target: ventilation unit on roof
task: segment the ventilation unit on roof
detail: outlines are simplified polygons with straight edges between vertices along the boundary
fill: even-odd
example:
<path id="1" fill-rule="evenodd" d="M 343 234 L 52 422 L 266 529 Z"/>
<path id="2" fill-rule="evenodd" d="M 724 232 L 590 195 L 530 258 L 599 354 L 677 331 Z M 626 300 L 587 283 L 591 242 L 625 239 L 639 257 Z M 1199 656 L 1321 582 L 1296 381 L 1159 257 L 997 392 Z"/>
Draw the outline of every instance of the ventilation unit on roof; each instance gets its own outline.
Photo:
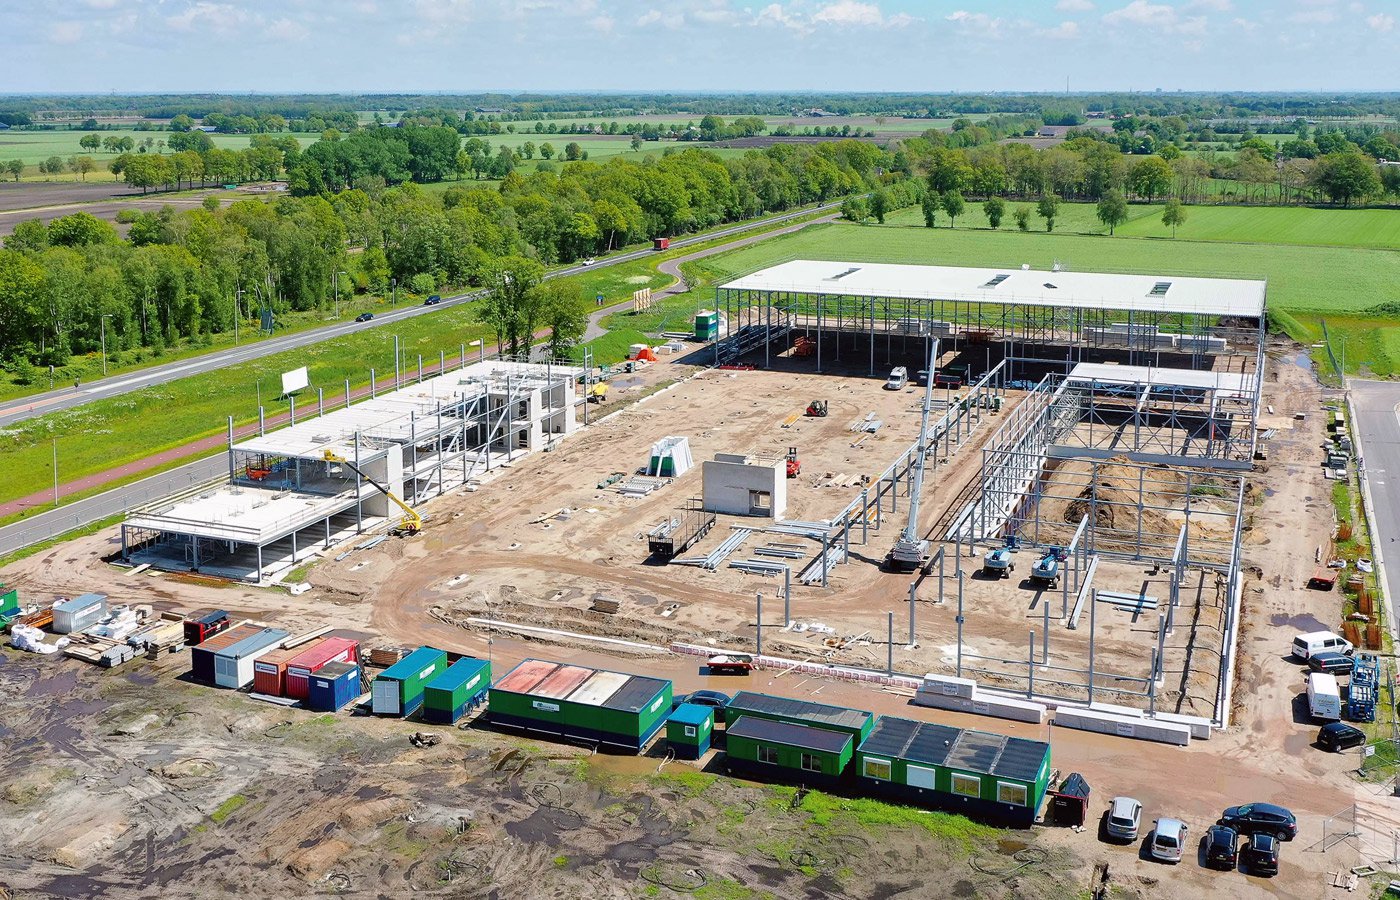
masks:
<path id="1" fill-rule="evenodd" d="M 1149 293 L 1149 297 L 1165 297 L 1172 284 L 1171 282 L 1156 282 Z"/>
<path id="2" fill-rule="evenodd" d="M 860 271 L 860 267 L 852 267 L 824 280 L 835 281 L 857 272 Z"/>
<path id="3" fill-rule="evenodd" d="M 983 288 L 995 288 L 1010 277 L 1008 274 L 998 274 L 982 285 L 980 286 Z"/>

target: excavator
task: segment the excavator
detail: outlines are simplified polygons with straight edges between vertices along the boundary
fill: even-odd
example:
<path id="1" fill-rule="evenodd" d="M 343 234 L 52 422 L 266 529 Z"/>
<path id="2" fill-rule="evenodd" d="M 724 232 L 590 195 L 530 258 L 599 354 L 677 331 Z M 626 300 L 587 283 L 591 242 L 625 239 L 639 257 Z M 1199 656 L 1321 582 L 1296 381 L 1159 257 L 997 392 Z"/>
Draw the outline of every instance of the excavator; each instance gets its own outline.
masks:
<path id="1" fill-rule="evenodd" d="M 414 509 L 392 492 L 365 473 L 347 459 L 331 450 L 327 449 L 323 453 L 323 458 L 328 462 L 340 464 L 357 474 L 404 511 L 404 517 L 389 533 L 395 536 L 412 537 L 422 531 L 423 519 Z"/>

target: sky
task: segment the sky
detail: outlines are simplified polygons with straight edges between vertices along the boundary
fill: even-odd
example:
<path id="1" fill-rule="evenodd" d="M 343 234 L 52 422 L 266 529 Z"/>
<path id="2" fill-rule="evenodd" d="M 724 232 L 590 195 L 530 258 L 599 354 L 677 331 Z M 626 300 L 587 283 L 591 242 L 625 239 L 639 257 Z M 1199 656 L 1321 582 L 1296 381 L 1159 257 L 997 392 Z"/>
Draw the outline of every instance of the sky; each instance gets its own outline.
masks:
<path id="1" fill-rule="evenodd" d="M 5 50 L 0 52 L 0 92 L 221 92 L 738 91 L 880 91 L 931 92 L 1167 90 L 1400 90 L 1400 0 L 727 0 L 64 0 L 0 0 Z"/>

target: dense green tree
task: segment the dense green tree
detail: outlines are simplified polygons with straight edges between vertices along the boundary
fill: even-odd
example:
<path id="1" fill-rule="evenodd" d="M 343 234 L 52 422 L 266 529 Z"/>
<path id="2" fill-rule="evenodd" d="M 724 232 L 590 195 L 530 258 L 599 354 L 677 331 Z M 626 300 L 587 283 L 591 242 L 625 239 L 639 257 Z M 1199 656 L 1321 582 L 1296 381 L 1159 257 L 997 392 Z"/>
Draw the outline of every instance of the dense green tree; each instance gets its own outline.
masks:
<path id="1" fill-rule="evenodd" d="M 935 228 L 938 213 L 941 209 L 941 197 L 931 188 L 926 190 L 920 202 L 922 214 L 926 228 Z"/>
<path id="2" fill-rule="evenodd" d="M 582 149 L 580 144 L 576 142 L 569 142 L 565 147 L 564 155 L 566 160 L 571 161 L 575 161 L 582 158 Z"/>
<path id="3" fill-rule="evenodd" d="M 1350 206 L 1352 201 L 1366 198 L 1380 192 L 1381 184 L 1373 161 L 1358 150 L 1328 153 L 1317 160 L 1312 179 L 1312 184 L 1332 202 Z"/>
<path id="4" fill-rule="evenodd" d="M 1059 197 L 1053 193 L 1047 193 L 1040 198 L 1037 204 L 1037 213 L 1045 220 L 1047 233 L 1053 231 L 1054 222 L 1058 214 L 1059 204 Z"/>
<path id="5" fill-rule="evenodd" d="M 1029 231 L 1030 218 L 1032 213 L 1030 208 L 1026 206 L 1017 206 L 1014 212 L 1014 216 L 1018 229 L 1023 232 Z"/>
<path id="6" fill-rule="evenodd" d="M 1170 163 L 1160 156 L 1148 156 L 1134 163 L 1128 173 L 1128 181 L 1132 191 L 1149 202 L 1160 196 L 1164 196 L 1170 191 L 1175 175 Z"/>
<path id="7" fill-rule="evenodd" d="M 940 200 L 941 209 L 948 215 L 950 222 L 950 227 L 954 227 L 956 218 L 964 212 L 965 202 L 960 192 L 956 190 L 949 190 L 943 194 Z"/>
<path id="8" fill-rule="evenodd" d="M 1110 235 L 1114 234 L 1117 226 L 1126 221 L 1128 217 L 1128 205 L 1121 191 L 1113 187 L 1105 192 L 1096 207 L 1096 214 L 1098 219 L 1109 228 Z"/>
<path id="9" fill-rule="evenodd" d="M 20 181 L 25 167 L 23 161 L 19 159 L 12 159 L 5 162 L 4 169 L 16 182 Z"/>
<path id="10" fill-rule="evenodd" d="M 1178 227 L 1186 222 L 1187 214 L 1185 208 L 1179 200 L 1173 198 L 1168 201 L 1163 212 L 1162 221 L 1165 226 L 1172 228 L 1172 237 L 1176 237 Z"/>
<path id="11" fill-rule="evenodd" d="M 870 214 L 868 205 L 864 198 L 857 196 L 851 196 L 844 200 L 841 207 L 841 213 L 844 218 L 857 224 L 864 223 Z"/>
<path id="12" fill-rule="evenodd" d="M 884 225 L 886 216 L 891 209 L 891 201 L 889 193 L 885 189 L 881 188 L 874 191 L 870 196 L 869 211 L 879 224 Z"/>
<path id="13" fill-rule="evenodd" d="M 566 358 L 582 340 L 588 325 L 588 310 L 584 300 L 578 293 L 576 288 L 556 280 L 545 282 L 536 288 L 540 308 L 540 324 L 549 330 L 548 344 L 550 355 L 555 358 Z"/>
<path id="14" fill-rule="evenodd" d="M 999 228 L 1005 213 L 1005 202 L 999 197 L 994 196 L 987 199 L 983 204 L 983 209 L 991 228 L 995 230 Z"/>

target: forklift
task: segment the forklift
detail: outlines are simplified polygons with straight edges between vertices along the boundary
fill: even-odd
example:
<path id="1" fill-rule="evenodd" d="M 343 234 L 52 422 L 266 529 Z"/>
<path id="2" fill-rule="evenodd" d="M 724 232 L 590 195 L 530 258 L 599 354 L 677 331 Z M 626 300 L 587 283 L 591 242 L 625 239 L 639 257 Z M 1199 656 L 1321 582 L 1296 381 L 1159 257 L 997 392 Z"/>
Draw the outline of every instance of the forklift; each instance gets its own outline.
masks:
<path id="1" fill-rule="evenodd" d="M 383 494 L 396 505 L 404 511 L 405 515 L 396 526 L 389 531 L 392 536 L 409 537 L 419 534 L 422 529 L 423 519 L 414 509 L 392 492 L 365 473 L 344 457 L 328 449 L 323 452 L 323 458 L 328 462 L 337 463 L 354 472 Z"/>
<path id="2" fill-rule="evenodd" d="M 801 473 L 801 462 L 798 456 L 798 449 L 794 446 L 790 446 L 786 458 L 786 476 L 789 478 L 797 478 Z"/>
<path id="3" fill-rule="evenodd" d="M 828 414 L 828 401 L 824 400 L 812 400 L 804 412 L 807 417 L 826 417 Z"/>

